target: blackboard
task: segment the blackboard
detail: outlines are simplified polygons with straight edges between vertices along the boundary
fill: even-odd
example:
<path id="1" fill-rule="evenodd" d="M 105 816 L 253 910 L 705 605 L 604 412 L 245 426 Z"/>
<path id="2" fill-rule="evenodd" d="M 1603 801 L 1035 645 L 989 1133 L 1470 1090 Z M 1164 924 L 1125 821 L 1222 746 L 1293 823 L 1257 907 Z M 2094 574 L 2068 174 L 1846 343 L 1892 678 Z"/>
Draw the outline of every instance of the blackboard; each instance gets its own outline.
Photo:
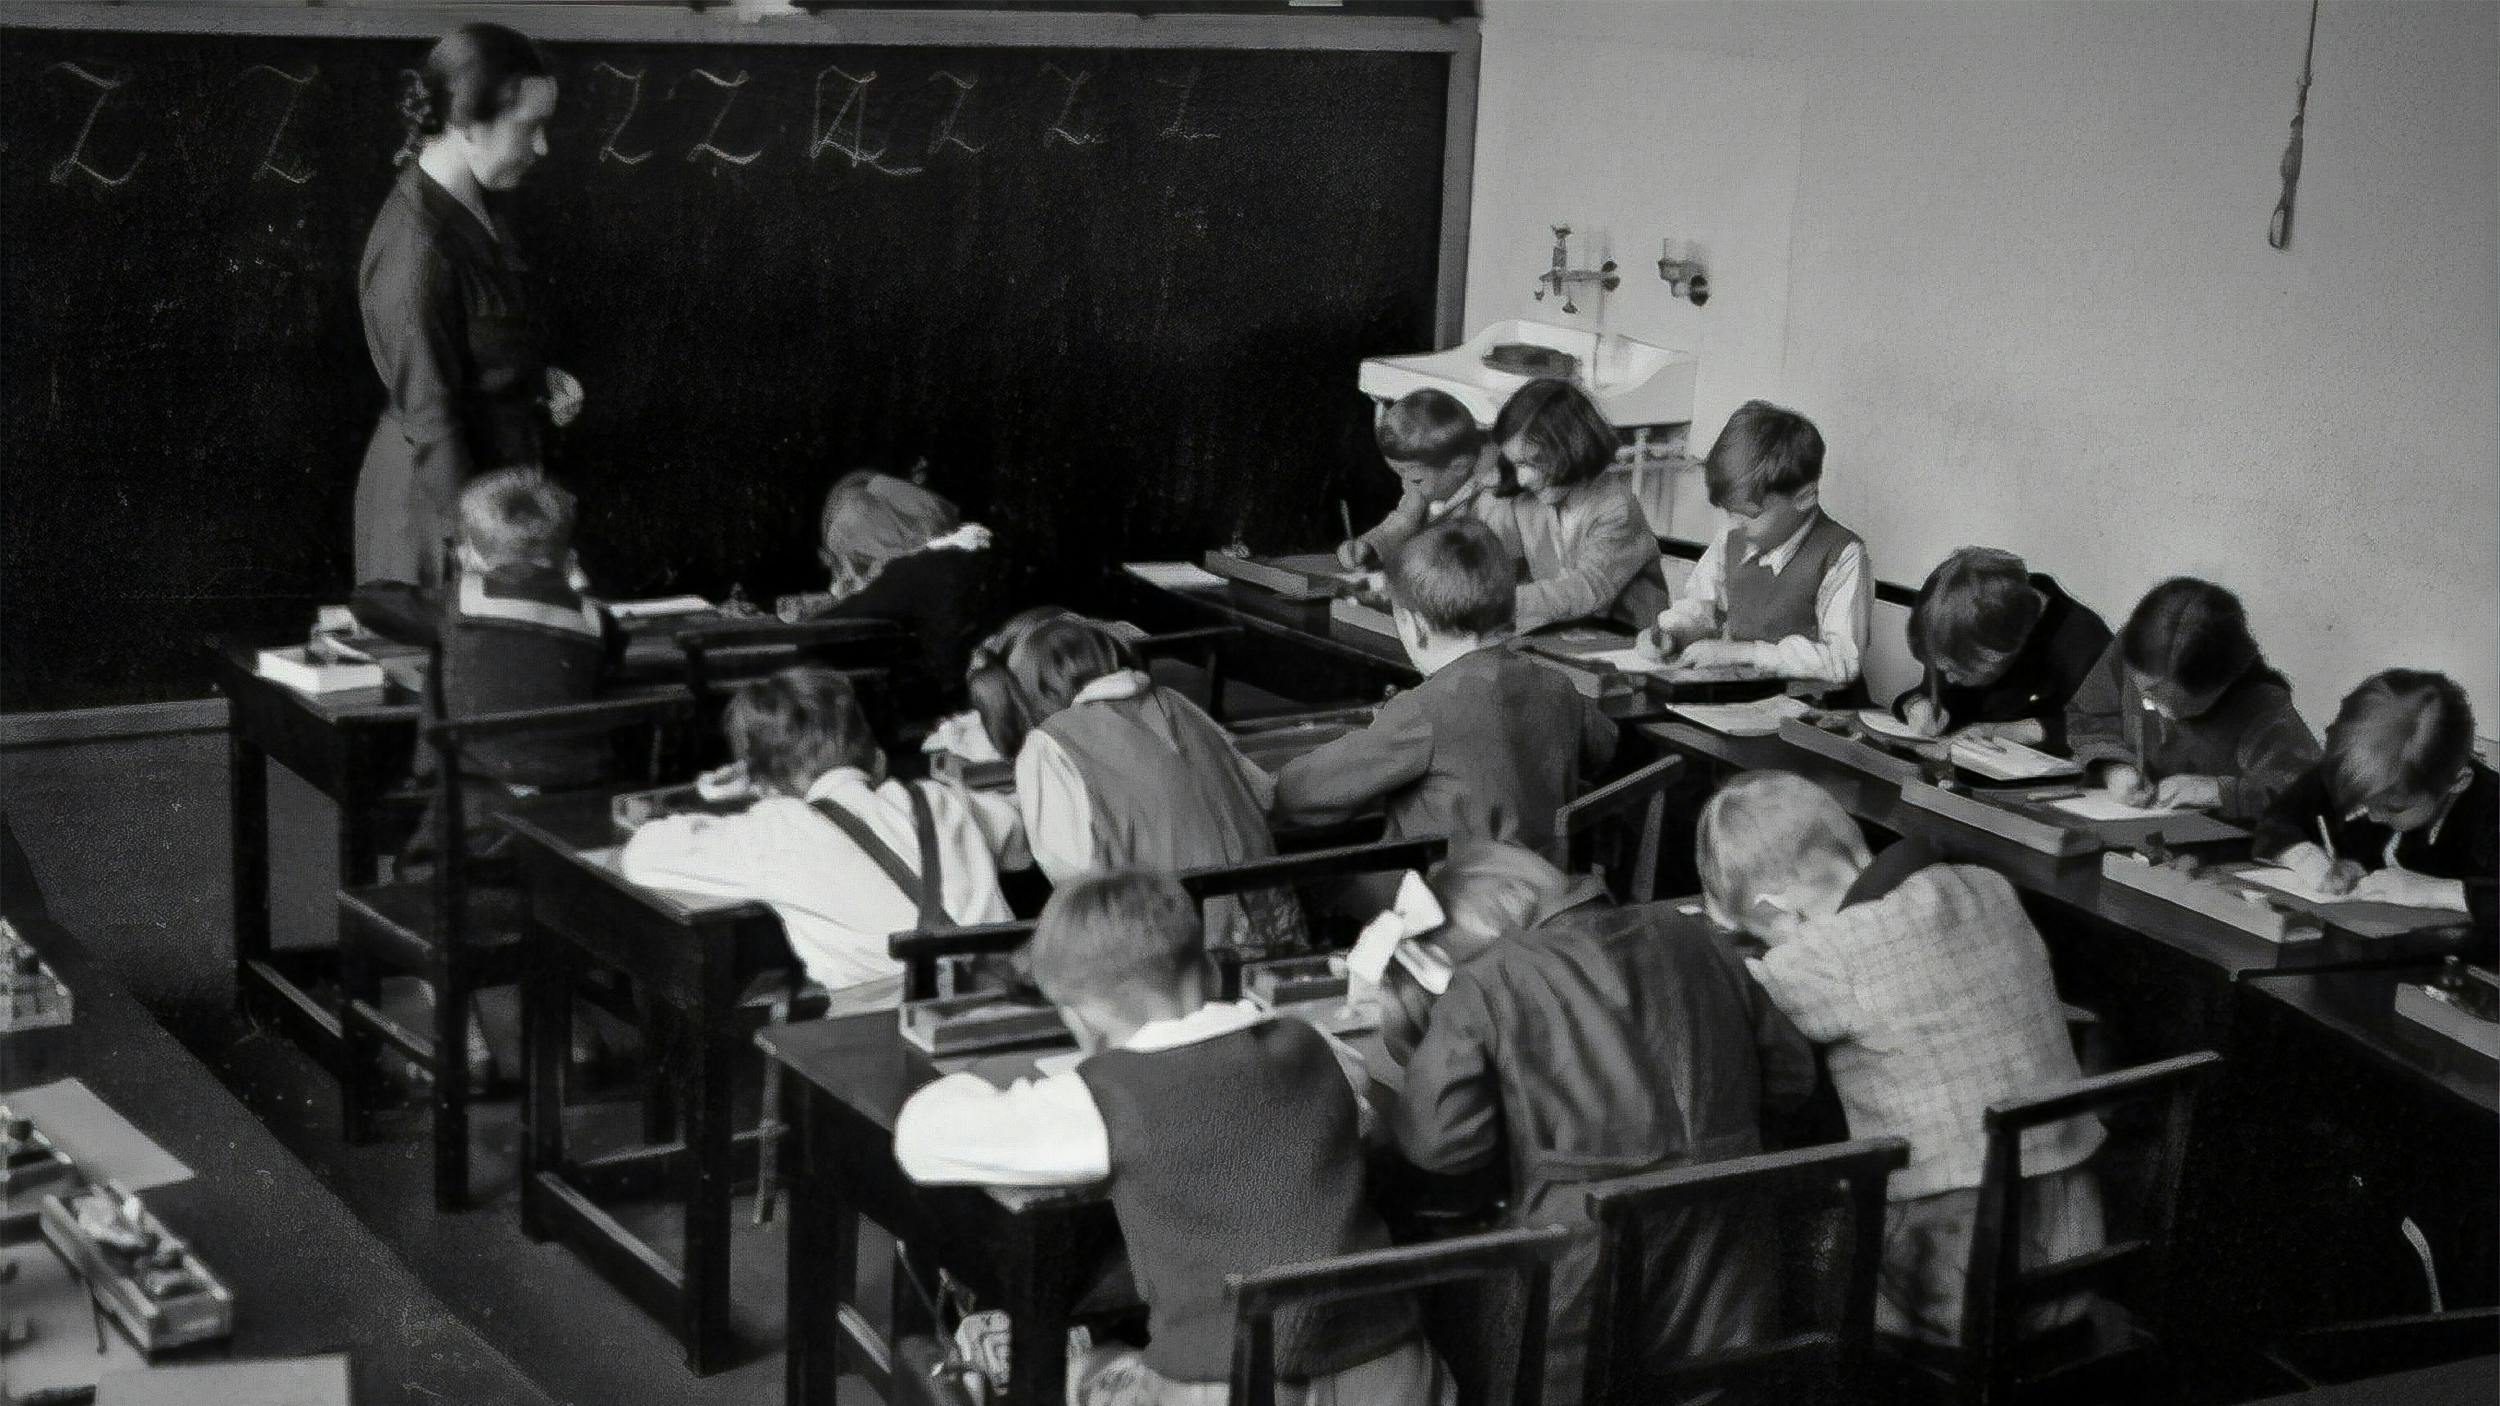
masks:
<path id="1" fill-rule="evenodd" d="M 512 209 L 518 239 L 547 277 L 557 326 L 556 360 L 584 381 L 590 403 L 553 465 L 583 496 L 582 556 L 602 588 L 618 596 L 745 587 L 754 598 L 817 584 L 812 517 L 824 486 L 844 468 L 928 464 L 932 483 L 992 525 L 1026 598 L 1073 594 L 1119 557 L 1188 555 L 1239 535 L 1264 550 L 1311 544 L 1332 533 L 1340 496 L 1368 516 L 1387 502 L 1354 376 L 1361 357 L 1430 345 L 1440 250 L 1449 53 L 559 42 L 549 45 L 563 92 L 550 155 Z M 424 51 L 419 39 L 72 32 L 15 28 L 0 35 L 0 709 L 27 710 L 195 696 L 206 692 L 200 638 L 210 631 L 294 632 L 349 587 L 352 482 L 381 399 L 356 319 L 355 270 L 366 229 L 392 178 L 401 76 Z"/>

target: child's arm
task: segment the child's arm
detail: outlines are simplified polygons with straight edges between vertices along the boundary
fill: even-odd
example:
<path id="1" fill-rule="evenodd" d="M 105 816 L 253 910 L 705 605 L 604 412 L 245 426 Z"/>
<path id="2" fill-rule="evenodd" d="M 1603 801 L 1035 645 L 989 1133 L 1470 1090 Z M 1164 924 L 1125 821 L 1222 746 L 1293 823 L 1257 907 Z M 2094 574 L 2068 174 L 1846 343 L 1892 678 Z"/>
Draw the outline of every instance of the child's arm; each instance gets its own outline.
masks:
<path id="1" fill-rule="evenodd" d="M 2067 742 L 2072 758 L 2088 767 L 2097 763 L 2119 763 L 2132 768 L 2136 760 L 2134 748 L 2125 732 L 2125 710 L 2133 704 L 2123 680 L 2123 664 L 2118 643 L 2114 640 L 2066 707 Z"/>
<path id="2" fill-rule="evenodd" d="M 1604 614 L 1643 570 L 1658 560 L 1659 546 L 1632 494 L 1620 485 L 1600 482 L 1577 489 L 1569 507 L 1585 516 L 1578 533 L 1566 533 L 1568 557 L 1554 574 L 1519 587 L 1515 596 L 1516 628 L 1524 633 L 1548 624 Z"/>
<path id="3" fill-rule="evenodd" d="M 1858 678 L 1869 631 L 1871 592 L 1866 554 L 1862 544 L 1852 543 L 1834 560 L 1817 586 L 1816 633 L 1794 635 L 1774 641 L 1722 641 L 1687 656 L 1695 663 L 1728 663 L 1746 665 L 1776 677 L 1835 685 L 1849 684 Z"/>
<path id="4" fill-rule="evenodd" d="M 1015 761 L 1016 795 L 1025 842 L 1033 861 L 1055 885 L 1098 869 L 1089 790 L 1073 759 L 1049 735 L 1037 731 L 1028 736 Z"/>
<path id="5" fill-rule="evenodd" d="M 1846 966 L 1828 944 L 1802 936 L 1781 943 L 1759 958 L 1746 963 L 1773 1003 L 1806 1038 L 1823 1044 L 1847 1038 L 1863 1029 L 1864 1015 Z"/>
<path id="6" fill-rule="evenodd" d="M 1580 730 L 1579 765 L 1581 777 L 1588 778 L 1600 775 L 1613 760 L 1620 744 L 1620 726 L 1600 708 L 1594 700 L 1583 697 L 1580 701 Z"/>
<path id="7" fill-rule="evenodd" d="M 2275 693 L 2278 704 L 2250 721 L 2239 737 L 2235 760 L 2236 774 L 2218 778 L 2218 811 L 2223 817 L 2248 821 L 2264 814 L 2274 801 L 2322 759 L 2322 750 L 2316 736 L 2291 705 L 2288 693 Z"/>
<path id="8" fill-rule="evenodd" d="M 1370 725 L 1296 758 L 1277 773 L 1272 820 L 1279 825 L 1331 823 L 1352 818 L 1421 779 L 1427 773 L 1432 753 L 1432 735 L 1428 724 L 1414 707 L 1399 707 L 1394 700 L 1381 708 Z"/>
<path id="9" fill-rule="evenodd" d="M 2276 796 L 2252 829 L 2251 853 L 2256 859 L 2280 861 L 2294 849 L 2305 844 L 2323 853 L 2319 825 L 2333 821 L 2331 804 L 2327 797 L 2322 767 L 2312 767 Z"/>
<path id="10" fill-rule="evenodd" d="M 619 871 L 631 883 L 712 897 L 743 899 L 756 897 L 764 891 L 766 871 L 774 866 L 759 841 L 756 826 L 743 823 L 744 816 L 690 815 L 666 816 L 646 823 L 629 838 L 618 856 Z"/>
<path id="11" fill-rule="evenodd" d="M 939 795 L 951 798 L 953 804 L 961 807 L 967 818 L 978 830 L 986 847 L 1001 870 L 1019 870 L 1033 867 L 1033 862 L 1025 839 L 1021 815 L 1014 799 L 993 792 L 977 790 L 952 783 L 938 786 Z"/>
<path id="12" fill-rule="evenodd" d="M 1734 969 L 1746 1006 L 1746 1013 L 1758 1063 L 1761 1097 L 1765 1110 L 1780 1113 L 1802 1104 L 1813 1092 L 1820 1077 L 1812 1046 L 1791 1018 L 1775 1003 L 1761 982 L 1747 978 L 1744 961 L 1727 942 L 1713 935 L 1706 939 L 1726 966 Z"/>
<path id="13" fill-rule="evenodd" d="M 1264 815 L 1272 810 L 1276 783 L 1273 775 L 1242 753 L 1238 744 L 1229 731 L 1187 698 L 1171 690 L 1158 688 L 1170 705 L 1192 717 L 1212 734 L 1223 739 L 1225 749 L 1259 812 Z"/>
<path id="14" fill-rule="evenodd" d="M 947 1076 L 916 1091 L 897 1114 L 894 1135 L 895 1157 L 904 1174 L 921 1183 L 1027 1186 L 1079 1185 L 1104 1179 L 1110 1172 L 1109 1136 L 1084 1078 L 1071 1070 L 998 1088 L 968 1071 Z"/>
<path id="15" fill-rule="evenodd" d="M 1369 552 L 1371 561 L 1383 564 L 1407 541 L 1428 524 L 1428 506 L 1422 494 L 1410 487 L 1403 491 L 1397 504 L 1379 524 L 1354 539 L 1356 544 Z"/>
<path id="16" fill-rule="evenodd" d="M 1670 656 L 1691 643 L 1716 636 L 1721 624 L 1725 591 L 1727 534 L 1723 533 L 1711 540 L 1674 601 L 1656 620 L 1655 627 L 1671 646 L 1660 651 Z"/>
<path id="17" fill-rule="evenodd" d="M 1391 1120 L 1396 1143 L 1407 1159 L 1423 1170 L 1443 1173 L 1463 1171 L 1485 1164 L 1501 1147 L 1500 1083 L 1491 1065 L 1489 1019 L 1479 984 L 1461 977 L 1435 1002 L 1424 1034 L 1408 1062 Z"/>

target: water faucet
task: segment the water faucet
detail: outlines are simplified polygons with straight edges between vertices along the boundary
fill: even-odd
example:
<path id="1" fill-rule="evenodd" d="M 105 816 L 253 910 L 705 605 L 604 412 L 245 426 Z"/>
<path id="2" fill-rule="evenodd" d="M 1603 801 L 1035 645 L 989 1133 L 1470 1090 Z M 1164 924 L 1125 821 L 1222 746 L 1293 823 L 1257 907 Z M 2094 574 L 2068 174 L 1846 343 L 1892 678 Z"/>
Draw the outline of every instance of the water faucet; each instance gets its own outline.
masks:
<path id="1" fill-rule="evenodd" d="M 1593 284 L 1603 291 L 1611 291 L 1619 286 L 1620 280 L 1614 260 L 1606 260 L 1596 269 L 1572 269 L 1568 265 L 1567 246 L 1570 226 L 1552 226 L 1555 239 L 1550 270 L 1538 277 L 1534 298 L 1541 301 L 1551 292 L 1562 299 L 1562 312 L 1573 315 L 1579 311 L 1572 297 L 1572 290 L 1579 286 Z"/>

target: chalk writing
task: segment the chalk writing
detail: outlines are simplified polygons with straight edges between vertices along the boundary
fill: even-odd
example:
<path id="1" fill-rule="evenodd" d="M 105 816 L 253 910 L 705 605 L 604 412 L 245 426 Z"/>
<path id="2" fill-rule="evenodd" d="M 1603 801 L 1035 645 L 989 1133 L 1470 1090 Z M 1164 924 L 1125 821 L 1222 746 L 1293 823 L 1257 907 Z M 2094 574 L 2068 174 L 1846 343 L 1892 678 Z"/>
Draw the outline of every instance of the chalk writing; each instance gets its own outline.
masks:
<path id="1" fill-rule="evenodd" d="M 292 185 L 305 185 L 315 173 L 309 168 L 291 169 L 278 163 L 279 149 L 303 91 L 318 78 L 318 65 L 300 77 L 269 64 L 255 64 L 243 73 L 246 78 L 263 73 L 274 75 L 286 84 L 287 100 L 259 164 L 251 178 L 256 181 L 263 175 L 272 175 Z"/>
<path id="2" fill-rule="evenodd" d="M 67 184 L 74 174 L 83 173 L 104 187 L 117 187 L 129 181 L 144 158 L 144 153 L 135 156 L 120 176 L 109 176 L 86 162 L 85 147 L 99 114 L 113 93 L 127 84 L 128 78 L 98 73 L 76 62 L 60 61 L 48 66 L 45 73 L 66 72 L 97 89 L 95 100 L 81 126 L 71 153 L 51 168 L 49 178 L 53 184 Z"/>
<path id="3" fill-rule="evenodd" d="M 711 83 L 724 90 L 726 95 L 723 104 L 703 138 L 688 153 L 687 160 L 693 160 L 707 155 L 722 163 L 743 167 L 755 161 L 762 153 L 762 148 L 743 154 L 732 153 L 716 145 L 714 139 L 737 99 L 740 90 L 749 82 L 750 75 L 741 69 L 733 79 L 724 79 L 704 69 L 697 68 L 692 76 Z"/>
<path id="4" fill-rule="evenodd" d="M 1158 85 L 1179 90 L 1172 119 L 1157 134 L 1157 140 L 1195 141 L 1216 138 L 1218 133 L 1197 128 L 1190 121 L 1190 102 L 1200 71 L 1193 67 L 1182 80 L 1156 79 Z"/>
<path id="5" fill-rule="evenodd" d="M 966 79 L 942 69 L 929 75 L 929 82 L 945 81 L 956 89 L 953 103 L 942 119 L 927 150 L 932 154 L 951 144 L 968 153 L 978 153 L 987 147 L 985 142 L 977 144 L 958 134 L 957 130 L 964 107 L 979 82 L 978 78 Z"/>
<path id="6" fill-rule="evenodd" d="M 812 161 L 828 150 L 844 155 L 853 170 L 865 166 L 884 174 L 902 176 L 922 173 L 923 166 L 891 166 L 882 161 L 891 141 L 868 149 L 866 131 L 866 113 L 869 88 L 878 80 L 875 72 L 856 76 L 835 65 L 820 71 L 815 78 L 809 156 Z M 847 86 L 841 104 L 829 122 L 823 116 L 827 79 L 836 77 Z"/>
<path id="7" fill-rule="evenodd" d="M 612 160 L 629 167 L 638 165 L 648 160 L 654 153 L 649 150 L 629 154 L 619 146 L 619 140 L 637 113 L 646 69 L 627 71 L 601 60 L 594 66 L 596 71 L 603 72 L 629 84 L 628 99 L 624 112 L 610 130 L 596 158 L 599 162 Z"/>
<path id="8" fill-rule="evenodd" d="M 1076 147 L 1100 144 L 1104 139 L 1100 132 L 1091 133 L 1070 128 L 1068 124 L 1074 113 L 1083 89 L 1092 76 L 1090 72 L 1071 73 L 1053 63 L 1044 63 L 1045 72 L 1058 76 L 1068 87 L 1061 110 L 1043 136 L 1042 145 L 1048 147 L 1055 139 Z"/>

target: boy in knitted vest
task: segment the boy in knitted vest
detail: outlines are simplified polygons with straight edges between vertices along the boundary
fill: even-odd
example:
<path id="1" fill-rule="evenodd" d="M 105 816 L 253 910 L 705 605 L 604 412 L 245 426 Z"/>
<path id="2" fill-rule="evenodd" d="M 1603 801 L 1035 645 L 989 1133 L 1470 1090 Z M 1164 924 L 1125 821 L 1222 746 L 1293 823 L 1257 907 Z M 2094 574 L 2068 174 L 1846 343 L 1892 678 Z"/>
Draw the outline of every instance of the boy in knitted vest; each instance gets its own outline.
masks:
<path id="1" fill-rule="evenodd" d="M 1365 1198 L 1360 1059 L 1308 1025 L 1241 1002 L 1213 1003 L 1199 909 L 1171 880 L 1121 872 L 1078 881 L 1053 894 L 1029 949 L 1033 977 L 1061 1011 L 1085 1056 L 1074 1068 L 1000 1089 L 971 1073 L 954 1073 L 919 1090 L 898 1114 L 894 1144 L 901 1169 L 920 1182 L 1045 1186 L 1106 1182 L 1149 1319 L 1149 1346 L 1098 1353 L 1082 1365 L 1071 1399 L 1092 1406 L 1220 1406 L 1228 1400 L 1233 1316 L 1225 1276 L 1385 1247 L 1387 1232 Z M 1280 1401 L 1302 1406 L 1434 1406 L 1452 1399 L 1444 1371 L 1422 1339 L 1413 1302 L 1396 1295 L 1278 1315 L 1274 1329 Z"/>

